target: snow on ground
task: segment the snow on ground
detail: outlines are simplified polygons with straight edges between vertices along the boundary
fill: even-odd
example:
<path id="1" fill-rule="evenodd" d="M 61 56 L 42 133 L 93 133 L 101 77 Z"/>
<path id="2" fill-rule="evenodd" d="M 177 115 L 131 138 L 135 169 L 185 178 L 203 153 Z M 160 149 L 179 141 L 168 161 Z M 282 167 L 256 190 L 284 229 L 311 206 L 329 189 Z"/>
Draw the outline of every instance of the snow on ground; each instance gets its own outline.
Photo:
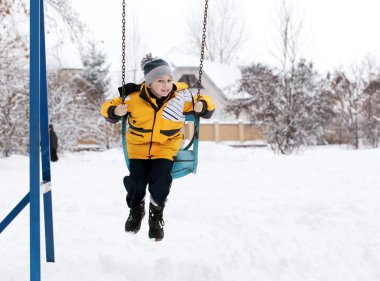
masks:
<path id="1" fill-rule="evenodd" d="M 52 164 L 54 222 L 56 263 L 46 263 L 42 248 L 42 280 L 47 281 L 124 281 L 158 281 L 162 280 L 263 281 L 341 281 L 380 281 L 380 178 L 379 173 L 380 149 L 354 151 L 339 147 L 318 147 L 309 149 L 301 154 L 289 156 L 277 155 L 265 148 L 233 148 L 226 145 L 201 142 L 200 148 L 200 160 L 198 173 L 175 181 L 164 213 L 165 221 L 165 239 L 157 244 L 148 239 L 147 215 L 139 233 L 134 236 L 124 233 L 124 223 L 128 213 L 122 179 L 126 171 L 121 149 L 115 149 L 104 152 L 87 152 L 61 155 L 60 161 Z M 26 208 L 0 236 L 0 281 L 29 281 L 29 208 Z M 13 156 L 9 159 L 0 159 L 0 220 L 4 217 L 28 191 L 28 158 L 21 156 Z"/>

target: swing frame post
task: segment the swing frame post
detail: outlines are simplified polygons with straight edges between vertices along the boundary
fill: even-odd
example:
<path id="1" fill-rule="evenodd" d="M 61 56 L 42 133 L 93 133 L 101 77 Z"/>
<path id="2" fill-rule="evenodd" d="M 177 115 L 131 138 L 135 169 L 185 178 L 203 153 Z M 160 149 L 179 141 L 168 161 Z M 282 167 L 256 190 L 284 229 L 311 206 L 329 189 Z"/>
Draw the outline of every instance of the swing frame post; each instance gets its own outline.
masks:
<path id="1" fill-rule="evenodd" d="M 50 189 L 51 176 L 50 161 L 50 154 L 48 125 L 48 106 L 47 89 L 46 66 L 45 34 L 44 19 L 44 4 L 43 0 L 30 0 L 30 67 L 30 280 L 41 281 L 41 248 L 40 233 L 41 229 L 40 216 L 41 211 L 40 204 L 41 186 L 48 187 L 45 191 L 43 196 L 44 208 L 45 230 L 46 258 L 47 262 L 55 262 L 54 245 L 52 203 L 52 192 Z M 40 153 L 42 164 L 42 185 L 40 185 Z"/>
<path id="2" fill-rule="evenodd" d="M 54 244 L 53 225 L 51 178 L 50 155 L 50 141 L 49 130 L 48 105 L 47 84 L 46 61 L 45 36 L 44 13 L 44 4 L 43 0 L 40 0 L 40 54 L 40 90 L 40 125 L 41 157 L 42 177 L 43 197 L 45 234 L 46 256 L 46 262 L 55 262 Z"/>
<path id="3" fill-rule="evenodd" d="M 43 189 L 44 216 L 45 226 L 46 262 L 55 262 L 53 226 L 52 201 L 52 192 L 50 189 L 51 176 L 50 161 L 50 155 L 48 119 L 48 102 L 47 89 L 46 66 L 45 34 L 44 21 L 44 9 L 43 0 L 30 0 L 30 98 L 29 135 L 30 141 L 29 164 L 29 185 L 30 190 L 20 201 L 16 206 L 0 223 L 0 234 L 26 206 L 30 202 L 30 281 L 41 281 L 41 243 L 40 239 L 41 229 L 41 224 L 40 220 L 41 212 L 40 195 Z M 42 165 L 42 184 L 40 183 L 41 163 Z"/>

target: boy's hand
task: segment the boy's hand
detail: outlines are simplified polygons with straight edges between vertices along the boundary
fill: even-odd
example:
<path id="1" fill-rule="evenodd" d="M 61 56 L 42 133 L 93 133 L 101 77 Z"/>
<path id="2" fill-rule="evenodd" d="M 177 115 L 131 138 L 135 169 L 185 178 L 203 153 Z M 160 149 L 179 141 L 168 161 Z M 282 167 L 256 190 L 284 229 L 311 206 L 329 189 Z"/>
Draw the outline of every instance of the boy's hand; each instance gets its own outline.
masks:
<path id="1" fill-rule="evenodd" d="M 114 114 L 118 116 L 123 116 L 127 114 L 128 110 L 128 105 L 124 104 L 121 104 L 117 106 L 114 110 Z"/>
<path id="2" fill-rule="evenodd" d="M 199 101 L 198 101 L 196 103 L 195 101 L 194 110 L 194 111 L 198 113 L 202 112 L 203 108 L 203 102 Z"/>

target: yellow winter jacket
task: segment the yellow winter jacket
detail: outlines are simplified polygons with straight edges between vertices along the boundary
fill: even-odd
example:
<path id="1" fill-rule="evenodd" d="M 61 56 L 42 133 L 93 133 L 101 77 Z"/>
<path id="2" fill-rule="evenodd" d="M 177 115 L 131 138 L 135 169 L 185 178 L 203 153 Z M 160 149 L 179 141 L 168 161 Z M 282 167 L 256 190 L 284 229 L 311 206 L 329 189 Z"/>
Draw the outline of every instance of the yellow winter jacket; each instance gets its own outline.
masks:
<path id="1" fill-rule="evenodd" d="M 128 156 L 129 159 L 154 159 L 163 158 L 173 160 L 177 154 L 182 145 L 183 135 L 180 131 L 184 124 L 186 114 L 193 114 L 194 99 L 186 84 L 181 82 L 173 84 L 173 91 L 166 97 L 161 106 L 157 105 L 157 101 L 149 92 L 144 83 L 138 85 L 130 83 L 124 86 L 128 95 L 123 103 L 128 104 L 128 111 L 129 117 L 128 121 L 129 125 L 126 137 Z M 113 114 L 114 108 L 122 103 L 121 97 L 117 97 L 103 103 L 101 110 L 101 114 L 105 117 L 107 121 L 114 123 L 118 122 L 122 118 Z M 210 97 L 203 94 L 200 99 L 204 104 L 204 108 L 201 113 L 201 117 L 206 118 L 210 118 L 215 110 L 215 106 Z"/>

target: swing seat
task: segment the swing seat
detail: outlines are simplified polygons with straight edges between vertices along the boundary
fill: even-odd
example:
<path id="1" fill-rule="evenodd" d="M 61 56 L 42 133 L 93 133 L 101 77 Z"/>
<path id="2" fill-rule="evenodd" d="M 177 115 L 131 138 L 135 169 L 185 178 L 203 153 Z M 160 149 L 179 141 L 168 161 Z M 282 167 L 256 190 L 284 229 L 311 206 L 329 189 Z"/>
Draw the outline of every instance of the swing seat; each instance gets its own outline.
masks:
<path id="1" fill-rule="evenodd" d="M 195 158 L 194 151 L 190 150 L 180 150 L 175 158 L 174 164 L 171 173 L 173 179 L 176 179 L 187 175 L 191 173 L 195 173 L 196 166 L 195 162 Z"/>
<path id="2" fill-rule="evenodd" d="M 174 160 L 174 164 L 171 173 L 173 180 L 187 175 L 191 173 L 195 174 L 196 173 L 198 158 L 197 160 L 198 150 L 198 137 L 195 137 L 192 146 L 192 151 L 187 147 L 184 149 L 179 150 L 177 155 Z M 194 122 L 195 127 L 199 129 L 199 124 L 195 124 L 198 122 L 195 118 L 193 114 L 188 114 L 190 115 L 186 115 L 186 122 Z M 194 132 L 197 136 L 199 132 Z"/>
<path id="3" fill-rule="evenodd" d="M 197 169 L 198 155 L 198 143 L 199 123 L 199 119 L 196 119 L 193 114 L 191 114 L 186 116 L 186 122 L 193 122 L 197 132 L 194 132 L 195 136 L 194 135 L 192 144 L 180 150 L 174 160 L 174 164 L 171 173 L 173 180 L 178 178 L 183 177 L 191 173 L 195 174 Z M 123 118 L 122 123 L 122 142 L 125 160 L 126 164 L 129 170 L 129 161 L 128 154 L 126 146 L 126 118 Z M 193 149 L 188 149 L 191 147 Z"/>

